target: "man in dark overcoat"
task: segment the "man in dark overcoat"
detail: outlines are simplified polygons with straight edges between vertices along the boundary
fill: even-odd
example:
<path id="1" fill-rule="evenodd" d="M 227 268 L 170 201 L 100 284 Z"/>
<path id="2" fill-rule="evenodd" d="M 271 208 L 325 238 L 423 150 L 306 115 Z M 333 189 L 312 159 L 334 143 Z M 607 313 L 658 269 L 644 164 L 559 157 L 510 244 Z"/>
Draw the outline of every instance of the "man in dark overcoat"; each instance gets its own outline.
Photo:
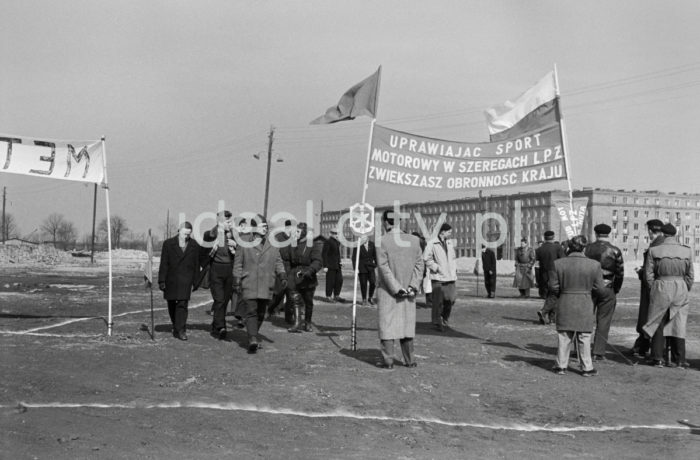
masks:
<path id="1" fill-rule="evenodd" d="M 602 270 L 599 262 L 588 258 L 582 253 L 587 242 L 585 236 L 574 236 L 570 241 L 568 257 L 561 258 L 554 261 L 554 269 L 549 273 L 548 290 L 558 297 L 558 303 L 556 319 L 556 327 L 558 335 L 558 351 L 556 364 L 553 370 L 558 374 L 565 374 L 568 367 L 572 341 L 576 343 L 577 352 L 583 377 L 598 375 L 592 364 L 590 343 L 595 320 L 593 308 L 593 297 L 601 294 L 605 289 Z"/>
<path id="2" fill-rule="evenodd" d="M 638 336 L 631 351 L 633 356 L 639 358 L 644 358 L 651 346 L 651 341 L 644 331 L 643 328 L 646 323 L 647 319 L 649 304 L 650 286 L 647 282 L 644 270 L 648 256 L 649 249 L 660 245 L 664 239 L 664 235 L 662 231 L 663 222 L 658 219 L 650 219 L 646 224 L 650 242 L 649 247 L 644 251 L 642 267 L 636 270 L 640 281 L 640 301 L 636 329 Z"/>
<path id="3" fill-rule="evenodd" d="M 658 367 L 671 366 L 689 367 L 685 354 L 685 341 L 687 320 L 689 311 L 689 293 L 694 281 L 694 272 L 691 248 L 681 244 L 675 239 L 676 229 L 671 223 L 663 225 L 664 240 L 662 244 L 649 249 L 644 269 L 647 282 L 650 286 L 650 301 L 646 323 L 643 329 L 651 338 L 652 364 Z M 670 343 L 671 358 L 667 363 L 664 355 L 666 339 Z"/>
<path id="4" fill-rule="evenodd" d="M 375 270 L 377 265 L 376 258 L 376 250 L 374 242 L 363 236 L 359 241 L 360 248 L 358 270 L 357 268 L 362 300 L 362 306 L 368 303 L 373 306 L 373 298 L 376 285 L 376 281 Z M 355 262 L 357 255 L 357 246 L 352 250 L 352 257 L 353 269 L 355 269 Z"/>
<path id="5" fill-rule="evenodd" d="M 158 275 L 158 284 L 160 289 L 164 294 L 164 298 L 167 302 L 169 315 L 173 326 L 173 336 L 181 340 L 187 340 L 186 325 L 188 314 L 188 304 L 195 281 L 198 277 L 202 260 L 202 253 L 200 245 L 190 237 L 192 232 L 192 226 L 189 222 L 185 222 L 179 227 L 177 236 L 167 239 L 163 242 Z"/>
<path id="6" fill-rule="evenodd" d="M 336 229 L 330 230 L 330 237 L 324 243 L 322 250 L 323 265 L 326 270 L 326 278 L 325 293 L 328 302 L 344 302 L 344 299 L 340 297 L 343 281 L 341 262 L 340 243 L 338 240 L 338 233 Z"/>
<path id="7" fill-rule="evenodd" d="M 486 246 L 483 246 L 481 256 L 482 265 L 484 278 L 484 282 L 488 298 L 495 298 L 497 275 L 497 261 L 495 252 L 490 248 Z"/>
<path id="8" fill-rule="evenodd" d="M 608 337 L 616 305 L 616 296 L 619 292 L 623 283 L 624 275 L 624 262 L 621 250 L 610 243 L 609 238 L 612 228 L 606 224 L 599 224 L 594 227 L 596 241 L 588 245 L 585 250 L 585 256 L 599 262 L 602 268 L 606 288 L 600 295 L 595 298 L 596 328 L 593 346 L 593 361 L 604 360 Z"/>
<path id="9" fill-rule="evenodd" d="M 554 241 L 555 232 L 548 230 L 544 232 L 545 242 L 535 251 L 537 261 L 539 262 L 540 270 L 540 285 L 538 286 L 544 295 L 545 301 L 541 310 L 537 312 L 541 324 L 549 323 L 550 324 L 554 323 L 556 303 L 556 296 L 549 292 L 548 285 L 549 272 L 554 268 L 554 261 L 565 256 L 564 250 L 562 246 Z"/>

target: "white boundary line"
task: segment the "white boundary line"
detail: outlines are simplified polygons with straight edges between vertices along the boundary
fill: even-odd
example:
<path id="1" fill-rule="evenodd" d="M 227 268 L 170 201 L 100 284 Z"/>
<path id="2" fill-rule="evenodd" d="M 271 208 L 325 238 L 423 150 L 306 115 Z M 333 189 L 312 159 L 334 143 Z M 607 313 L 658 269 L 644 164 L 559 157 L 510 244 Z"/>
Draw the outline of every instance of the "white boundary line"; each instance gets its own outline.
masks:
<path id="1" fill-rule="evenodd" d="M 176 402 L 152 404 L 127 403 L 123 404 L 87 403 L 31 403 L 21 402 L 16 405 L 0 405 L 0 408 L 29 409 L 72 409 L 76 408 L 156 410 L 161 409 L 199 409 L 252 412 L 276 415 L 294 416 L 308 418 L 341 418 L 361 420 L 409 423 L 425 423 L 456 427 L 527 432 L 550 432 L 557 433 L 580 432 L 604 432 L 628 430 L 670 430 L 691 431 L 691 427 L 678 424 L 631 425 L 571 426 L 557 426 L 516 423 L 499 425 L 467 422 L 453 422 L 427 417 L 395 417 L 375 415 L 365 415 L 342 410 L 338 410 L 324 413 L 301 411 L 284 408 L 278 409 L 233 403 Z"/>
<path id="2" fill-rule="evenodd" d="M 84 321 L 104 318 L 100 316 L 94 316 L 90 317 L 77 318 L 50 325 L 35 328 L 23 331 L 14 331 L 0 330 L 0 334 L 21 335 L 39 335 L 65 337 L 91 337 L 100 336 L 103 334 L 91 335 L 69 335 L 47 334 L 35 334 L 39 331 L 55 328 L 74 323 Z M 150 309 L 127 312 L 111 316 L 114 318 L 134 314 L 146 313 L 152 311 Z M 212 300 L 189 306 L 188 309 L 193 308 L 197 308 L 211 303 Z M 154 308 L 154 311 L 166 310 L 168 308 L 160 307 L 158 308 Z"/>

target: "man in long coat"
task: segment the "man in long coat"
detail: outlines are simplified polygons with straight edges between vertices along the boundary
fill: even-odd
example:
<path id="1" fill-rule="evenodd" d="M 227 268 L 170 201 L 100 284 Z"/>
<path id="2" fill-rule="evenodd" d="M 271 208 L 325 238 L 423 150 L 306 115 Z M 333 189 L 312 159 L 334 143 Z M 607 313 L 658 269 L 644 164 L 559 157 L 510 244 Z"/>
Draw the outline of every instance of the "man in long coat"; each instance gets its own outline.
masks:
<path id="1" fill-rule="evenodd" d="M 245 302 L 246 308 L 243 318 L 248 336 L 248 349 L 249 353 L 255 353 L 259 347 L 258 334 L 259 328 L 264 320 L 267 307 L 273 295 L 277 275 L 281 280 L 282 288 L 286 289 L 287 277 L 278 248 L 273 245 L 267 237 L 268 226 L 263 216 L 258 216 L 250 221 L 253 228 L 253 239 L 249 242 L 240 242 L 234 260 L 233 274 L 234 278 L 234 290 L 240 294 Z"/>
<path id="2" fill-rule="evenodd" d="M 497 261 L 495 252 L 490 248 L 484 245 L 482 249 L 481 260 L 482 264 L 485 288 L 486 288 L 488 298 L 495 298 L 495 294 L 497 281 Z"/>
<path id="3" fill-rule="evenodd" d="M 541 310 L 537 312 L 541 324 L 547 323 L 552 324 L 554 321 L 556 305 L 556 296 L 549 292 L 548 285 L 549 272 L 554 268 L 554 261 L 565 256 L 563 247 L 558 243 L 554 242 L 554 232 L 550 230 L 544 232 L 545 242 L 535 251 L 537 261 L 539 262 L 540 272 L 539 289 L 544 295 L 545 301 Z"/>
<path id="4" fill-rule="evenodd" d="M 413 352 L 413 339 L 415 335 L 416 313 L 415 296 L 420 287 L 424 269 L 420 240 L 416 237 L 402 232 L 398 226 L 394 227 L 393 211 L 386 210 L 382 216 L 382 224 L 386 232 L 376 249 L 378 268 L 378 329 L 384 363 L 382 367 L 392 370 L 394 358 L 394 341 L 399 339 L 404 361 L 406 367 L 416 367 Z"/>
<path id="5" fill-rule="evenodd" d="M 556 364 L 553 370 L 558 374 L 565 374 L 568 367 L 572 341 L 576 341 L 578 356 L 581 366 L 582 375 L 587 377 L 597 375 L 597 371 L 593 368 L 590 345 L 592 332 L 595 322 L 595 317 L 593 307 L 593 297 L 603 292 L 605 288 L 603 279 L 603 275 L 600 263 L 592 259 L 587 258 L 582 252 L 587 242 L 585 236 L 576 236 L 571 239 L 569 247 L 570 253 L 568 257 L 561 258 L 554 261 L 554 268 L 549 274 L 549 280 L 548 289 L 558 297 L 558 303 L 556 319 L 556 327 L 558 335 L 558 351 Z"/>
<path id="6" fill-rule="evenodd" d="M 631 351 L 633 356 L 639 358 L 643 358 L 651 348 L 651 341 L 644 331 L 643 328 L 646 323 L 648 314 L 650 290 L 650 286 L 647 282 L 644 267 L 648 258 L 648 252 L 650 248 L 660 245 L 664 240 L 664 236 L 662 230 L 663 222 L 658 219 L 650 219 L 646 224 L 650 242 L 649 248 L 643 252 L 643 263 L 641 268 L 637 270 L 638 277 L 640 281 L 640 299 L 636 329 L 638 336 Z"/>
<path id="7" fill-rule="evenodd" d="M 202 260 L 202 253 L 200 245 L 190 237 L 192 230 L 192 226 L 189 222 L 185 222 L 178 228 L 178 235 L 163 241 L 158 276 L 159 289 L 164 292 L 164 298 L 167 302 L 169 315 L 173 326 L 173 336 L 181 340 L 188 340 L 186 332 L 186 323 L 188 315 L 188 304 L 195 281 L 198 277 Z"/>
<path id="8" fill-rule="evenodd" d="M 330 230 L 330 237 L 323 243 L 322 254 L 323 265 L 326 270 L 326 282 L 325 289 L 326 297 L 328 302 L 344 302 L 344 300 L 340 295 L 343 283 L 342 266 L 341 262 L 340 243 L 338 239 L 338 233 L 336 229 Z"/>
<path id="9" fill-rule="evenodd" d="M 694 273 L 691 249 L 687 246 L 682 245 L 675 239 L 676 229 L 672 224 L 665 224 L 662 228 L 665 238 L 662 244 L 649 249 L 644 269 L 647 282 L 650 286 L 650 301 L 647 321 L 643 329 L 652 339 L 652 355 L 653 365 L 660 367 L 664 365 L 665 337 L 669 338 L 671 349 L 671 361 L 667 364 L 672 367 L 676 366 L 689 367 L 685 357 L 685 346 L 686 326 L 689 307 L 688 295 L 694 280 Z"/>
<path id="10" fill-rule="evenodd" d="M 521 247 L 517 248 L 515 252 L 515 273 L 513 287 L 517 288 L 520 293 L 520 297 L 529 297 L 530 288 L 534 287 L 534 281 L 532 271 L 536 258 L 535 252 L 528 244 L 527 239 L 523 238 L 521 241 Z"/>

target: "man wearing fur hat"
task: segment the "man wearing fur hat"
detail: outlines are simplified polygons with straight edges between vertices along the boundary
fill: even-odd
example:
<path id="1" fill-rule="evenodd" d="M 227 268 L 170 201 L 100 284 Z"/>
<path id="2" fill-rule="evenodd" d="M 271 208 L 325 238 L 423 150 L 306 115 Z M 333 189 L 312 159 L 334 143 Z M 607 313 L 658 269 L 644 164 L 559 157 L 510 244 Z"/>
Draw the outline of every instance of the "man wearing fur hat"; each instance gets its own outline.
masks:
<path id="1" fill-rule="evenodd" d="M 650 349 L 651 343 L 650 338 L 646 336 L 643 328 L 647 320 L 649 304 L 650 286 L 647 282 L 644 271 L 644 267 L 648 258 L 648 253 L 650 248 L 658 246 L 664 242 L 664 235 L 662 231 L 663 222 L 658 219 L 651 219 L 646 223 L 650 244 L 648 249 L 644 251 L 642 267 L 638 268 L 637 272 L 640 282 L 640 300 L 636 330 L 638 334 L 638 338 L 636 339 L 632 349 L 632 355 L 638 358 L 643 358 Z"/>
<path id="2" fill-rule="evenodd" d="M 258 215 L 251 220 L 252 238 L 250 242 L 240 243 L 234 261 L 233 273 L 234 279 L 234 290 L 240 294 L 245 302 L 246 308 L 243 318 L 248 333 L 248 349 L 249 353 L 255 353 L 259 347 L 258 332 L 261 325 L 264 320 L 266 311 L 274 290 L 276 276 L 280 277 L 283 289 L 286 288 L 287 279 L 279 249 L 267 239 L 268 228 L 267 223 L 263 216 Z"/>
<path id="3" fill-rule="evenodd" d="M 643 328 L 652 339 L 651 348 L 653 366 L 664 367 L 665 338 L 669 339 L 671 350 L 671 361 L 665 364 L 671 367 L 689 367 L 685 354 L 685 344 L 686 326 L 689 307 L 688 295 L 694 280 L 694 273 L 691 248 L 682 245 L 675 239 L 676 229 L 671 223 L 663 225 L 664 242 L 659 245 L 650 248 L 644 268 L 646 280 L 650 287 L 650 300 L 647 321 Z"/>
<path id="4" fill-rule="evenodd" d="M 601 361 L 605 359 L 605 351 L 608 340 L 608 335 L 616 305 L 616 295 L 620 291 L 624 277 L 624 262 L 621 250 L 610 243 L 609 238 L 612 228 L 606 224 L 598 224 L 593 228 L 597 239 L 594 243 L 588 245 L 585 250 L 585 257 L 598 261 L 601 265 L 606 289 L 594 298 L 596 317 L 596 327 L 593 348 L 593 361 Z"/>

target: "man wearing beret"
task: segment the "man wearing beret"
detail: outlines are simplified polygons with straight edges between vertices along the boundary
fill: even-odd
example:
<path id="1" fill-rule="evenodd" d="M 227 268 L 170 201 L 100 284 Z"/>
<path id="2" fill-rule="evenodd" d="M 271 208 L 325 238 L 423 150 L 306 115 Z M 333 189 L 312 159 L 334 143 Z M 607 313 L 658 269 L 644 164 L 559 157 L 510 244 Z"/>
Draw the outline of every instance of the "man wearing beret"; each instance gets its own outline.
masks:
<path id="1" fill-rule="evenodd" d="M 616 296 L 622 286 L 624 275 L 624 262 L 620 249 L 610 243 L 609 236 L 612 229 L 606 224 L 599 224 L 594 227 L 596 241 L 585 248 L 585 256 L 601 263 L 605 288 L 601 294 L 595 297 L 596 328 L 593 346 L 593 361 L 601 361 L 605 359 L 605 350 L 608 340 L 608 336 L 616 304 Z"/>
<path id="2" fill-rule="evenodd" d="M 648 317 L 643 329 L 652 339 L 651 348 L 653 366 L 664 367 L 665 337 L 670 343 L 672 361 L 665 364 L 671 367 L 689 367 L 685 355 L 685 344 L 686 326 L 689 307 L 688 295 L 694 280 L 694 274 L 691 249 L 687 246 L 682 245 L 675 239 L 676 229 L 672 224 L 665 224 L 662 228 L 664 239 L 663 243 L 649 249 L 644 269 L 646 280 L 650 287 Z"/>
<path id="3" fill-rule="evenodd" d="M 648 249 L 644 251 L 642 267 L 637 269 L 637 273 L 640 281 L 640 300 L 636 330 L 638 333 L 638 338 L 636 339 L 632 349 L 632 356 L 639 358 L 643 358 L 650 349 L 651 342 L 644 332 L 643 327 L 646 324 L 649 304 L 650 285 L 647 283 L 643 268 L 646 264 L 648 256 L 649 249 L 658 246 L 663 242 L 664 238 L 662 230 L 663 222 L 657 219 L 653 219 L 646 222 L 650 244 Z"/>
<path id="4" fill-rule="evenodd" d="M 540 289 L 543 289 L 545 301 L 543 307 L 538 313 L 539 320 L 542 325 L 546 323 L 553 324 L 554 322 L 555 309 L 557 302 L 557 298 L 553 293 L 549 291 L 548 284 L 550 271 L 554 269 L 554 261 L 565 256 L 563 247 L 559 244 L 554 242 L 554 231 L 548 230 L 543 233 L 545 241 L 536 251 L 536 258 L 540 266 Z"/>

